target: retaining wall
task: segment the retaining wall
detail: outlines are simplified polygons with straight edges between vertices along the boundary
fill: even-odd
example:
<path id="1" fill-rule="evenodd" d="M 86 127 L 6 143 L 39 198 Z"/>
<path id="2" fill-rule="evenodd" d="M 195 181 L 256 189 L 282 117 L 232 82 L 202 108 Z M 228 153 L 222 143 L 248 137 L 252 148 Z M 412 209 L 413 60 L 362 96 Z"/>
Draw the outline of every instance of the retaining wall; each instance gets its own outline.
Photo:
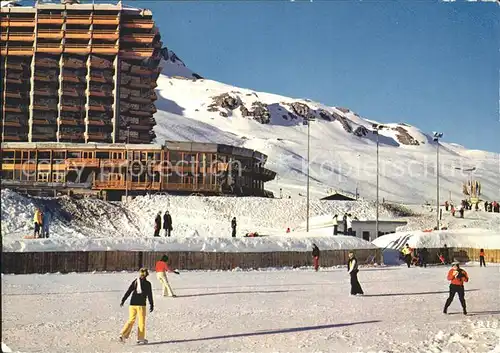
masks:
<path id="1" fill-rule="evenodd" d="M 149 269 L 154 269 L 155 264 L 166 252 L 112 251 L 101 251 L 99 252 L 3 252 L 2 257 L 2 273 L 19 274 L 42 273 L 56 273 L 106 271 L 134 271 L 143 266 Z M 228 270 L 238 267 L 244 269 L 274 267 L 290 267 L 311 266 L 313 262 L 311 252 L 261 252 L 247 253 L 199 252 L 168 252 L 170 267 L 182 270 Z M 320 265 L 326 267 L 346 264 L 349 250 L 321 250 Z M 374 256 L 375 262 L 381 263 L 381 249 L 355 250 L 357 258 L 362 264 Z"/>

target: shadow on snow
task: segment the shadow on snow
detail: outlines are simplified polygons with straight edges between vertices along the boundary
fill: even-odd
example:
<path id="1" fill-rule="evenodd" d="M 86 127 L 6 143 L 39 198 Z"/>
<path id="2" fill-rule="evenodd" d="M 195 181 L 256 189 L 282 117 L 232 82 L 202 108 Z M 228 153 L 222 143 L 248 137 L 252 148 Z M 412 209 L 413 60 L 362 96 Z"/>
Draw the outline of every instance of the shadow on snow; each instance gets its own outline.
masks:
<path id="1" fill-rule="evenodd" d="M 298 327 L 282 329 L 269 330 L 265 330 L 253 332 L 225 335 L 198 338 L 178 340 L 166 341 L 152 342 L 147 345 L 155 345 L 173 343 L 182 343 L 212 340 L 232 338 L 250 337 L 257 336 L 279 334 L 293 333 L 316 330 L 337 328 L 356 325 L 361 324 L 366 324 L 382 322 L 379 320 L 372 320 L 370 321 L 365 321 L 348 323 L 336 324 L 332 324 L 313 326 Z"/>

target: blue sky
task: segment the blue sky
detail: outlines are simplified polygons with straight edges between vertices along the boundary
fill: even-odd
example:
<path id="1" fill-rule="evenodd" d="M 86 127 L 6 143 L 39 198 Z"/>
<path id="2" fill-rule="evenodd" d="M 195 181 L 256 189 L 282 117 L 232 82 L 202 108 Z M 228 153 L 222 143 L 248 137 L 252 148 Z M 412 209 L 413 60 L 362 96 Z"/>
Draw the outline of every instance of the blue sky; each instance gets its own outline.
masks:
<path id="1" fill-rule="evenodd" d="M 493 3 L 441 3 L 429 1 L 294 1 L 271 1 L 124 1 L 128 4 L 152 9 L 165 44 L 184 60 L 189 67 L 205 77 L 242 87 L 294 97 L 309 98 L 330 105 L 345 106 L 367 118 L 387 122 L 405 122 L 415 125 L 426 132 L 442 131 L 446 141 L 463 144 L 467 147 L 499 152 L 500 120 L 498 109 L 499 93 L 500 42 L 499 7 Z"/>

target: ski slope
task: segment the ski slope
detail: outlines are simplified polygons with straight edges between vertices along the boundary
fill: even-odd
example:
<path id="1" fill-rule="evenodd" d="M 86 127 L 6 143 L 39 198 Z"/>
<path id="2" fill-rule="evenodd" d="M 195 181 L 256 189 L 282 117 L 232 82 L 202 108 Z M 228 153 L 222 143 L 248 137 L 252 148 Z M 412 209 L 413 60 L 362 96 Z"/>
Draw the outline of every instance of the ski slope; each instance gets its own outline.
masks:
<path id="1" fill-rule="evenodd" d="M 326 196 L 331 189 L 354 193 L 357 188 L 361 198 L 374 199 L 376 192 L 376 140 L 372 126 L 374 121 L 363 118 L 347 108 L 331 107 L 306 99 L 298 99 L 237 87 L 207 79 L 196 79 L 190 69 L 176 56 L 170 60 L 173 54 L 170 50 L 168 60 L 162 61 L 163 71 L 158 80 L 158 95 L 155 132 L 159 143 L 165 140 L 184 140 L 225 143 L 258 150 L 268 155 L 268 167 L 278 173 L 277 180 L 265 184 L 267 188 L 279 196 L 281 188 L 285 197 L 299 198 L 304 197 L 307 172 L 307 120 L 314 118 L 310 123 L 311 155 L 311 194 L 314 199 Z M 436 199 L 436 144 L 430 135 L 413 126 L 402 123 L 384 124 L 379 136 L 380 199 L 421 204 L 428 202 L 434 204 Z M 472 176 L 456 168 L 477 167 L 472 177 L 482 183 L 483 197 L 488 200 L 500 199 L 499 154 L 467 149 L 457 144 L 442 142 L 440 150 L 441 196 L 457 201 L 462 199 L 462 183 Z M 268 115 L 248 116 L 255 102 L 267 106 Z"/>
<path id="2" fill-rule="evenodd" d="M 135 346 L 136 328 L 132 331 L 131 339 L 124 344 L 118 342 L 118 335 L 128 317 L 128 308 L 119 306 L 122 296 L 137 273 L 128 273 L 2 276 L 2 340 L 12 351 L 64 353 L 79 352 L 167 352 L 171 353 L 200 352 L 338 352 L 417 353 L 426 352 L 459 353 L 472 352 L 477 353 L 498 352 L 500 348 L 500 313 L 498 305 L 499 266 L 480 268 L 476 265 L 464 266 L 470 277 L 466 292 L 469 315 L 464 317 L 456 297 L 446 316 L 441 312 L 448 293 L 447 267 L 407 268 L 403 267 L 361 268 L 359 278 L 366 295 L 362 297 L 349 296 L 349 279 L 345 268 L 322 269 L 316 273 L 312 269 L 240 272 L 185 272 L 168 278 L 178 298 L 163 298 L 154 273 L 149 278 L 154 290 L 154 312 L 147 314 L 146 329 L 147 346 Z"/>

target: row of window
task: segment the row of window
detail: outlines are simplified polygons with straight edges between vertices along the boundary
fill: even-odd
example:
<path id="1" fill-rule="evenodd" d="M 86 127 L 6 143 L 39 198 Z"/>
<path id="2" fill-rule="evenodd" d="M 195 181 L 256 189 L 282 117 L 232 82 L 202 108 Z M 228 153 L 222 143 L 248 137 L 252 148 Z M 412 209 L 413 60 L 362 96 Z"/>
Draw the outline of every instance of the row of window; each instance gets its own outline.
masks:
<path id="1" fill-rule="evenodd" d="M 125 159 L 143 161 L 161 161 L 161 152 L 154 152 L 132 151 L 129 152 L 119 151 L 55 151 L 52 154 L 52 159 L 54 164 L 63 163 L 65 159 L 107 159 L 118 160 Z M 172 151 L 168 151 L 164 152 L 164 158 L 174 164 L 183 161 L 190 163 L 211 163 L 217 161 L 225 163 L 231 159 L 230 156 L 211 153 L 199 153 Z M 28 161 L 34 162 L 37 161 L 51 161 L 51 151 L 2 151 L 3 163 L 14 163 L 18 162 L 22 163 Z M 244 158 L 239 160 L 243 167 L 250 167 L 252 164 L 252 159 Z"/>

